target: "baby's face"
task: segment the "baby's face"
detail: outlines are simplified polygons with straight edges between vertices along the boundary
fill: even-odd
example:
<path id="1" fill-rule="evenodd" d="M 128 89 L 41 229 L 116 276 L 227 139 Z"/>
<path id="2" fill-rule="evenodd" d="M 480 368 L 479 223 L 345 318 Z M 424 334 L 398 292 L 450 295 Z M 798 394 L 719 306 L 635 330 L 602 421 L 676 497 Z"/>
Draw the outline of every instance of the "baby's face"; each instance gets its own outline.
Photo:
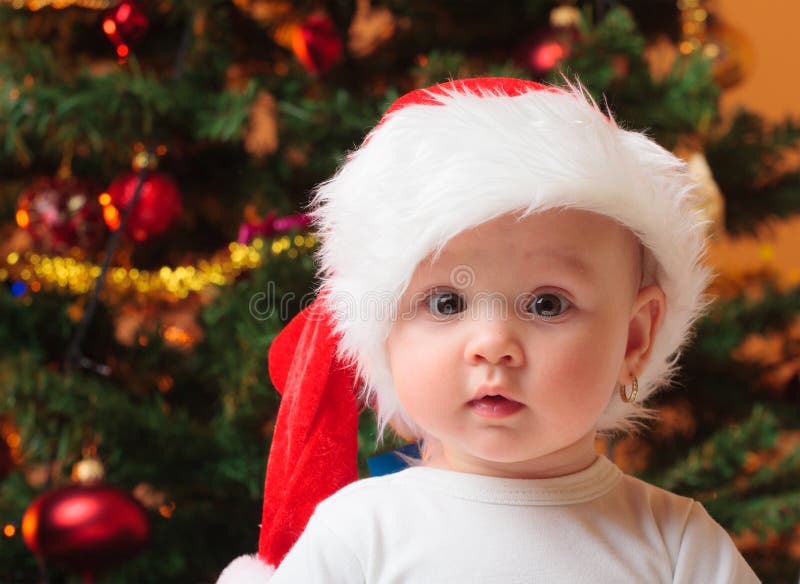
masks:
<path id="1" fill-rule="evenodd" d="M 517 223 L 515 216 L 505 215 L 453 237 L 433 264 L 429 259 L 419 265 L 400 303 L 399 315 L 387 340 L 387 353 L 399 398 L 410 417 L 441 445 L 441 454 L 431 464 L 460 471 L 503 476 L 554 476 L 583 469 L 593 461 L 595 427 L 618 383 L 628 381 L 629 328 L 639 293 L 640 247 L 634 235 L 608 218 L 584 211 L 556 210 L 532 215 Z"/>

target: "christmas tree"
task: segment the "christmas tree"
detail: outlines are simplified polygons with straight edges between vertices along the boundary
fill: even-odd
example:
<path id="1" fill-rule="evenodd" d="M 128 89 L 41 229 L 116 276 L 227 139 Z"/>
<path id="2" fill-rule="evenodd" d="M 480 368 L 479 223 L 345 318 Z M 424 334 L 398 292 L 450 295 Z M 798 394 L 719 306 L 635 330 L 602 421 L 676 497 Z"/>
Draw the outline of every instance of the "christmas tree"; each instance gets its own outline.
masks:
<path id="1" fill-rule="evenodd" d="M 576 77 L 629 128 L 643 130 L 687 160 L 700 185 L 711 234 L 749 235 L 765 221 L 800 211 L 800 173 L 785 164 L 785 152 L 799 145 L 800 125 L 790 120 L 771 125 L 744 109 L 727 121 L 718 113 L 719 94 L 741 78 L 740 48 L 701 0 L 639 2 L 495 2 L 211 0 L 5 0 L 0 3 L 0 269 L 1 282 L 0 407 L 0 581 L 160 582 L 212 581 L 229 560 L 256 547 L 265 464 L 279 400 L 266 371 L 267 349 L 281 327 L 312 299 L 314 238 L 305 229 L 304 205 L 313 186 L 328 177 L 394 99 L 406 91 L 455 77 L 493 75 L 557 82 Z M 797 368 L 800 291 L 766 271 L 720 276 L 712 286 L 717 299 L 685 355 L 678 387 L 653 400 L 661 419 L 638 435 L 599 443 L 619 465 L 666 489 L 695 498 L 728 530 L 758 575 L 769 583 L 795 581 L 800 573 L 800 375 Z M 362 474 L 376 447 L 374 419 L 365 411 L 360 438 Z M 54 508 L 79 502 L 100 510 L 80 522 L 60 523 Z"/>

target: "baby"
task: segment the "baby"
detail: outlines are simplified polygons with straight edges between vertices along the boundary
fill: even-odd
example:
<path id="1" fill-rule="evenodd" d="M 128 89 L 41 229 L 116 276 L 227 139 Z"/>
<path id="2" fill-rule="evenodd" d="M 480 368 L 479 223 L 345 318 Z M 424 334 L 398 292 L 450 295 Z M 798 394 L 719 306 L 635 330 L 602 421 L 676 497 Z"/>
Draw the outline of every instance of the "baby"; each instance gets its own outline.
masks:
<path id="1" fill-rule="evenodd" d="M 708 273 L 702 266 L 702 223 L 691 209 L 691 186 L 684 163 L 640 133 L 623 130 L 578 87 L 556 88 L 516 79 L 485 78 L 454 81 L 400 97 L 333 178 L 319 187 L 311 206 L 318 233 L 321 283 L 317 300 L 286 327 L 270 350 L 270 375 L 283 396 L 268 466 L 259 556 L 239 558 L 224 571 L 219 582 L 326 583 L 436 583 L 623 582 L 748 583 L 759 581 L 727 535 L 698 502 L 668 492 L 627 475 L 594 449 L 597 434 L 628 431 L 657 414 L 642 403 L 668 383 L 693 322 L 702 312 Z M 376 410 L 381 430 L 388 425 L 423 443 L 421 461 L 402 471 L 355 482 L 357 397 Z"/>

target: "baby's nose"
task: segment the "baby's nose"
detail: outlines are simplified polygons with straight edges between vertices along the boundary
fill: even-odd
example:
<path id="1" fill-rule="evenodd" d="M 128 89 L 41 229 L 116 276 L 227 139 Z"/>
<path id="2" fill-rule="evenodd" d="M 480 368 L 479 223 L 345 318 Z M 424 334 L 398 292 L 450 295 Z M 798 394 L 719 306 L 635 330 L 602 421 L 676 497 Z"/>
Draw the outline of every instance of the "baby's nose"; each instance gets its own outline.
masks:
<path id="1" fill-rule="evenodd" d="M 509 322 L 497 321 L 476 323 L 476 331 L 467 342 L 464 356 L 466 362 L 472 365 L 487 363 L 494 365 L 502 365 L 517 367 L 524 364 L 524 352 L 520 341 L 512 330 Z"/>

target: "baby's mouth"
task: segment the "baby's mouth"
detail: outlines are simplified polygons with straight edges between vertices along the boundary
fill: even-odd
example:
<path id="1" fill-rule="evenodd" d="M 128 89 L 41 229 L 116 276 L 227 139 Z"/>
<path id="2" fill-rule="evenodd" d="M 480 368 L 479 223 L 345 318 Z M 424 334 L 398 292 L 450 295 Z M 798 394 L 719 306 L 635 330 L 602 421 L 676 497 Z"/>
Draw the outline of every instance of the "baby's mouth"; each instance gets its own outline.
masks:
<path id="1" fill-rule="evenodd" d="M 502 418 L 510 416 L 522 409 L 525 405 L 500 395 L 487 395 L 477 399 L 472 400 L 467 404 L 472 411 L 479 416 L 487 418 Z"/>

